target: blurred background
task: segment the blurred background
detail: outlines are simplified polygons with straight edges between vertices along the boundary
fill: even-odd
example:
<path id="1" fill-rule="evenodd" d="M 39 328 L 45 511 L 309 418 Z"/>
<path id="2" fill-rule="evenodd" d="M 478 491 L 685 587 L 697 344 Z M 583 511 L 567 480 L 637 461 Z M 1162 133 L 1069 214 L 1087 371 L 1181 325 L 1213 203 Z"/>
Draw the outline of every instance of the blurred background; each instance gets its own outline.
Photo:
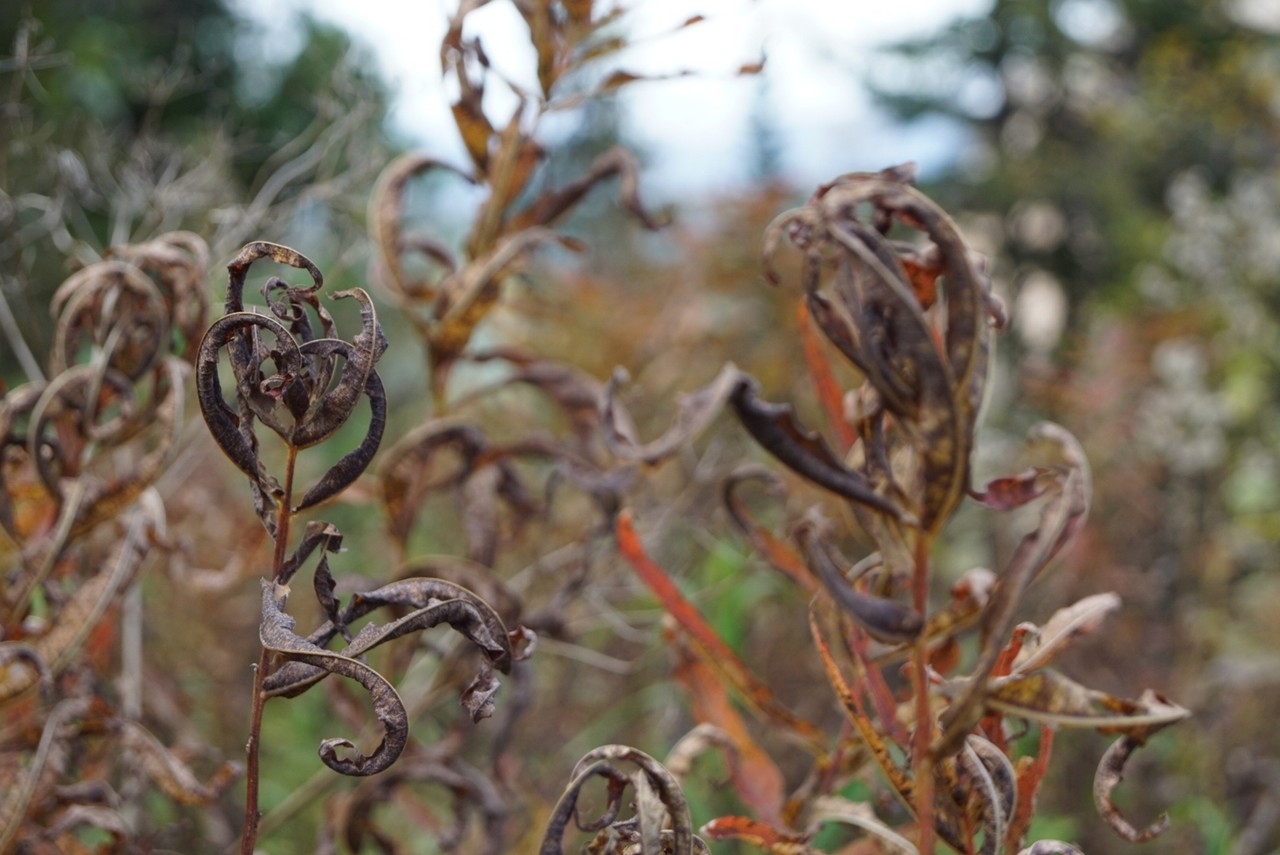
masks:
<path id="1" fill-rule="evenodd" d="M 976 467 L 978 479 L 1006 471 L 1028 425 L 1049 417 L 1080 436 L 1094 468 L 1095 509 L 1084 535 L 1033 594 L 1036 622 L 1087 593 L 1116 590 L 1124 609 L 1062 663 L 1076 680 L 1129 697 L 1151 687 L 1195 711 L 1190 723 L 1163 734 L 1131 764 L 1121 795 L 1140 824 L 1167 806 L 1175 826 L 1151 851 L 1248 854 L 1280 849 L 1280 625 L 1275 543 L 1280 531 L 1280 4 L 1272 0 L 910 0 L 894 4 L 830 2 L 637 2 L 618 25 L 634 43 L 599 70 L 654 77 L 548 116 L 537 129 L 554 185 L 618 142 L 640 157 L 642 199 L 675 215 L 668 230 L 641 233 L 608 193 L 593 194 L 563 227 L 589 244 L 585 255 L 542 260 L 481 336 L 547 353 L 604 380 L 619 363 L 630 368 L 653 406 L 669 414 L 674 393 L 704 384 L 729 359 L 753 372 L 772 395 L 814 410 L 808 389 L 785 392 L 802 357 L 789 304 L 764 282 L 758 256 L 767 223 L 839 173 L 917 161 L 922 187 L 956 216 L 970 241 L 992 259 L 997 291 L 1011 307 L 1012 327 L 1001 339 Z M 434 3 L 214 0 L 9 0 L 0 6 L 0 364 L 7 389 L 37 376 L 51 342 L 50 295 L 67 274 L 114 245 L 185 227 L 210 241 L 217 304 L 224 262 L 249 238 L 289 243 L 316 259 L 335 286 L 369 281 L 366 209 L 375 178 L 397 153 L 415 149 L 463 167 L 466 158 L 437 53 L 450 10 Z M 174 648 L 157 653 L 156 678 L 177 682 L 205 737 L 234 755 L 241 743 L 258 592 L 251 567 L 240 584 L 217 598 L 158 580 L 152 593 L 174 604 L 149 631 L 221 650 L 192 672 Z M 576 636 L 606 658 L 577 662 L 608 697 L 619 661 L 627 664 L 628 701 L 582 723 L 565 756 L 623 736 L 664 745 L 679 727 L 656 693 L 666 672 L 656 609 L 633 591 L 635 637 Z M 711 604 L 733 592 L 739 623 L 719 627 L 767 675 L 783 634 L 747 632 L 775 606 L 776 588 L 731 579 L 765 572 L 720 519 L 679 528 L 659 552 Z M 258 527 L 243 491 L 194 425 L 188 467 L 168 484 L 175 526 L 188 525 L 216 566 L 236 549 L 210 528 Z M 1071 732 L 1058 743 L 1039 832 L 1077 841 L 1090 855 L 1138 851 L 1115 840 L 1093 813 L 1088 789 L 1105 739 Z M 527 35 L 509 4 L 494 1 L 469 21 L 508 88 L 489 87 L 484 110 L 505 117 L 535 84 Z M 384 363 L 395 429 L 404 430 L 432 413 L 406 322 L 386 315 L 393 350 Z M 444 239 L 458 241 L 477 202 L 473 187 L 432 177 L 410 193 L 409 208 Z M 296 720 L 269 722 L 297 759 L 264 786 L 264 801 L 281 800 L 314 770 L 313 733 L 328 735 L 322 709 L 300 700 Z M 1012 540 L 975 513 L 958 516 L 940 564 L 951 573 L 995 559 Z M 351 541 L 376 541 L 382 524 L 355 501 L 334 510 Z M 447 521 L 423 526 L 422 549 L 450 553 L 458 537 Z M 552 797 L 569 769 L 559 757 L 540 767 Z M 207 613 L 209 626 L 166 626 L 177 614 Z M 707 459 L 680 463 L 696 482 Z M 740 437 L 714 453 L 742 453 Z"/>

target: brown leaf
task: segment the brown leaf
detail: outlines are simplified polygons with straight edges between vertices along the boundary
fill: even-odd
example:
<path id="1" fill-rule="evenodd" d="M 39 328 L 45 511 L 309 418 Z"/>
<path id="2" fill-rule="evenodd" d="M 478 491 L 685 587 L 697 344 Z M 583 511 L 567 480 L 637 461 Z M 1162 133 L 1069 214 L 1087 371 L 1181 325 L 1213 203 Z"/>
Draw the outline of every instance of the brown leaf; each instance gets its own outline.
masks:
<path id="1" fill-rule="evenodd" d="M 312 666 L 326 673 L 336 673 L 357 681 L 369 694 L 377 717 L 383 728 L 383 738 L 373 753 L 365 756 L 349 740 L 337 738 L 323 739 L 319 751 L 320 759 L 335 772 L 355 776 L 372 775 L 389 767 L 399 757 L 408 740 L 408 718 L 403 703 L 389 682 L 367 665 L 354 659 L 325 649 L 293 633 L 294 619 L 283 612 L 289 590 L 287 586 L 261 579 L 262 593 L 262 618 L 259 635 L 264 648 L 288 660 Z M 351 757 L 339 757 L 339 749 L 350 750 Z"/>
<path id="2" fill-rule="evenodd" d="M 1086 597 L 1071 606 L 1055 612 L 1047 623 L 1025 643 L 1013 662 L 1012 669 L 1014 673 L 1026 673 L 1036 670 L 1049 662 L 1057 653 L 1079 637 L 1093 632 L 1109 614 L 1120 607 L 1120 597 L 1114 593 L 1109 592 Z"/>
<path id="3" fill-rule="evenodd" d="M 1061 726 L 1093 728 L 1105 733 L 1124 733 L 1142 740 L 1157 730 L 1189 716 L 1189 711 L 1148 690 L 1137 700 L 1122 699 L 1097 690 L 1090 689 L 1054 671 L 1043 669 L 1033 673 L 997 678 L 989 682 L 986 693 L 988 707 L 1013 716 Z"/>
<path id="4" fill-rule="evenodd" d="M 861 593 L 850 584 L 833 560 L 829 547 L 822 539 L 813 522 L 806 522 L 797 527 L 795 535 L 809 563 L 834 601 L 875 639 L 890 643 L 909 642 L 919 636 L 924 627 L 924 619 L 909 607 L 898 602 Z"/>
<path id="5" fill-rule="evenodd" d="M 177 804 L 187 806 L 204 806 L 212 804 L 242 771 L 235 763 L 223 763 L 205 783 L 201 783 L 189 766 L 167 749 L 148 731 L 136 722 L 126 720 L 120 722 L 123 748 L 129 753 L 132 765 L 141 770 L 163 793 Z"/>
<path id="6" fill-rule="evenodd" d="M 693 848 L 700 842 L 693 832 L 687 805 L 678 783 L 662 765 L 640 750 L 622 745 L 606 745 L 588 752 L 578 763 L 571 774 L 571 780 L 552 813 L 539 849 L 539 855 L 563 855 L 563 837 L 571 818 L 575 819 L 579 828 L 588 832 L 613 826 L 622 803 L 623 789 L 629 785 L 636 791 L 637 817 L 631 822 L 638 826 L 637 842 L 645 855 L 662 851 L 659 839 L 667 832 L 660 832 L 666 816 L 672 824 L 669 843 L 675 853 L 705 852 L 705 843 L 700 850 Z M 577 803 L 584 785 L 593 777 L 602 777 L 609 783 L 607 808 L 601 818 L 585 824 L 578 815 Z M 617 768 L 616 763 L 629 763 L 638 767 L 638 771 L 627 774 Z"/>
<path id="7" fill-rule="evenodd" d="M 1140 830 L 1131 825 L 1113 801 L 1112 794 L 1123 779 L 1124 767 L 1133 751 L 1142 745 L 1144 740 L 1125 735 L 1120 738 L 1105 752 L 1098 766 L 1093 789 L 1095 804 L 1101 816 L 1116 833 L 1128 842 L 1139 843 L 1150 841 L 1164 832 L 1170 826 L 1170 819 L 1167 813 L 1163 813 L 1147 827 Z"/>

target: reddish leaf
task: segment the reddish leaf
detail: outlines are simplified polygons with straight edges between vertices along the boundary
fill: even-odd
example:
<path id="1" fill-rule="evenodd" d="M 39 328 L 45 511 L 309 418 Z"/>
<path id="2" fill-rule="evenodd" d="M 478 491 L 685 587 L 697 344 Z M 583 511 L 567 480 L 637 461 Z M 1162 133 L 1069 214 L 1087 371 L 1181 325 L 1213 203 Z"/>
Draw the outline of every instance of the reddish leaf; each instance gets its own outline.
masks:
<path id="1" fill-rule="evenodd" d="M 630 510 L 625 510 L 617 516 L 616 531 L 620 552 L 690 639 L 693 649 L 716 674 L 737 692 L 739 696 L 770 721 L 792 731 L 811 747 L 820 751 L 826 739 L 813 724 L 796 716 L 780 704 L 769 689 L 747 669 L 690 602 L 683 595 L 663 570 L 646 554 L 632 525 Z"/>

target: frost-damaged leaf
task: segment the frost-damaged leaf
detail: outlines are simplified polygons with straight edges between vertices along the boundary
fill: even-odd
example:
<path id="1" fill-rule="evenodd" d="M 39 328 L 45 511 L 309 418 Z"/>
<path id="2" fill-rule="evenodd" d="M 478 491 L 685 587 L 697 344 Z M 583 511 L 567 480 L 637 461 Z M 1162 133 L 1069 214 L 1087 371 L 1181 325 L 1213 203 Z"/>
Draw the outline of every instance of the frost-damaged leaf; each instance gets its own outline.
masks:
<path id="1" fill-rule="evenodd" d="M 675 677 L 689 695 L 692 718 L 701 724 L 677 743 L 667 758 L 666 765 L 680 779 L 686 777 L 692 762 L 692 755 L 713 746 L 725 749 L 726 766 L 733 789 L 753 815 L 767 822 L 781 823 L 785 786 L 782 774 L 772 759 L 758 744 L 729 700 L 724 687 L 713 670 L 701 660 L 694 657 L 686 644 L 677 640 L 676 647 L 678 656 Z"/>
<path id="2" fill-rule="evenodd" d="M 1096 773 L 1093 792 L 1096 806 L 1101 816 L 1118 835 L 1129 842 L 1138 843 L 1149 841 L 1163 833 L 1169 827 L 1170 819 L 1167 813 L 1163 813 L 1147 827 L 1140 830 L 1131 825 L 1114 803 L 1112 793 L 1122 780 L 1124 767 L 1133 751 L 1142 745 L 1145 740 L 1126 735 L 1116 741 L 1103 755 Z"/>
<path id="3" fill-rule="evenodd" d="M 808 845 L 813 835 L 809 832 L 797 832 L 777 827 L 769 823 L 742 816 L 724 816 L 712 820 L 699 828 L 699 834 L 711 840 L 738 840 L 775 855 L 818 855 L 818 851 Z"/>
<path id="4" fill-rule="evenodd" d="M 293 633 L 295 621 L 282 611 L 288 596 L 288 587 L 262 579 L 262 622 L 260 628 L 260 640 L 264 648 L 283 657 L 350 678 L 361 684 L 370 695 L 375 714 L 383 728 L 383 739 L 373 753 L 367 756 L 358 751 L 349 740 L 337 738 L 323 739 L 319 751 L 320 759 L 330 768 L 342 774 L 357 776 L 371 775 L 389 767 L 399 756 L 407 743 L 408 719 L 403 703 L 389 682 L 370 667 L 354 659 L 329 651 Z M 348 749 L 352 756 L 344 758 L 338 756 L 339 749 Z"/>
<path id="5" fill-rule="evenodd" d="M 770 404 L 757 398 L 754 381 L 742 374 L 742 379 L 731 391 L 730 401 L 744 427 L 762 447 L 798 474 L 843 497 L 886 514 L 906 525 L 914 525 L 917 519 L 911 512 L 876 492 L 862 475 L 845 467 L 821 438 L 796 423 L 790 406 Z"/>
<path id="6" fill-rule="evenodd" d="M 639 852 L 643 855 L 659 855 L 664 849 L 665 825 L 670 821 L 670 851 L 677 855 L 705 851 L 705 846 L 693 833 L 687 805 L 678 783 L 668 770 L 650 756 L 637 749 L 622 745 L 606 745 L 588 752 L 573 769 L 568 787 L 551 813 L 538 855 L 563 855 L 563 836 L 572 817 L 580 830 L 592 831 L 630 824 L 638 827 Z M 605 812 L 600 819 L 584 824 L 577 813 L 577 801 L 585 784 L 593 777 L 603 777 L 608 783 L 608 800 Z M 618 823 L 616 819 L 621 808 L 623 791 L 628 784 L 636 791 L 635 807 L 638 814 L 632 820 Z M 616 763 L 631 763 L 639 768 L 628 775 L 617 768 Z"/>
<path id="7" fill-rule="evenodd" d="M 632 524 L 630 510 L 625 510 L 617 516 L 616 529 L 619 551 L 689 638 L 693 649 L 740 697 L 770 721 L 795 733 L 812 750 L 821 751 L 825 741 L 820 731 L 811 723 L 796 716 L 780 704 L 768 687 L 751 673 L 702 616 L 693 604 L 687 600 L 663 570 L 647 556 Z"/>
<path id="8" fill-rule="evenodd" d="M 369 426 L 364 437 L 356 448 L 346 454 L 323 475 L 320 480 L 309 488 L 297 506 L 292 510 L 296 513 L 311 507 L 341 492 L 354 483 L 370 464 L 380 445 L 386 426 L 387 403 L 385 391 L 379 375 L 374 371 L 368 377 L 362 391 L 369 401 L 371 413 Z"/>
<path id="9" fill-rule="evenodd" d="M 499 681 L 487 667 L 483 667 L 472 681 L 464 690 L 461 700 L 462 705 L 468 712 L 473 722 L 478 722 L 493 715 L 495 708 L 494 697 L 500 687 Z"/>
<path id="10" fill-rule="evenodd" d="M 483 600 L 460 586 L 438 579 L 414 578 L 391 583 L 369 592 L 355 594 L 337 624 L 329 620 L 304 640 L 309 644 L 322 647 L 330 642 L 340 630 L 379 608 L 396 606 L 414 609 L 409 614 L 384 625 L 370 624 L 362 628 L 354 640 L 338 655 L 354 659 L 382 644 L 409 633 L 447 623 L 478 647 L 490 665 L 503 673 L 509 673 L 513 658 L 510 636 L 497 613 Z M 264 680 L 264 692 L 269 696 L 281 695 L 291 697 L 301 693 L 326 676 L 330 671 L 319 664 L 304 660 L 283 665 Z"/>
<path id="11" fill-rule="evenodd" d="M 967 689 L 953 703 L 943 716 L 943 735 L 933 749 L 938 756 L 950 754 L 981 716 L 981 704 L 986 683 L 997 663 L 1014 624 L 1018 607 L 1027 588 L 1049 561 L 1070 542 L 1083 523 L 1088 511 L 1091 494 L 1091 473 L 1082 448 L 1070 433 L 1055 423 L 1041 422 L 1028 431 L 1031 441 L 1054 445 L 1064 464 L 1057 471 L 1057 484 L 1049 491 L 1036 529 L 1023 538 L 998 581 L 983 618 L 984 644 Z"/>
<path id="12" fill-rule="evenodd" d="M 213 803 L 241 771 L 237 763 L 223 763 L 205 783 L 201 783 L 187 764 L 174 755 L 149 732 L 138 723 L 128 720 L 120 722 L 122 747 L 131 755 L 130 760 L 175 803 L 186 806 L 203 806 Z"/>
<path id="13" fill-rule="evenodd" d="M 1119 698 L 1097 690 L 1090 689 L 1052 670 L 1044 669 L 1032 673 L 1015 675 L 990 680 L 986 690 L 986 706 L 1009 715 L 1054 725 L 1093 728 L 1105 733 L 1123 733 L 1142 739 L 1159 729 L 1189 716 L 1190 711 L 1149 690 L 1136 700 Z"/>
<path id="14" fill-rule="evenodd" d="M 924 627 L 924 619 L 908 606 L 894 601 L 861 593 L 854 588 L 834 562 L 829 547 L 821 537 L 814 522 L 806 521 L 796 528 L 795 536 L 805 554 L 809 565 L 815 572 L 835 602 L 875 639 L 888 643 L 910 642 L 920 635 Z"/>
<path id="15" fill-rule="evenodd" d="M 1013 662 L 1012 672 L 1016 674 L 1032 672 L 1045 665 L 1061 650 L 1077 638 L 1093 632 L 1109 614 L 1119 608 L 1121 602 L 1118 594 L 1107 592 L 1086 597 L 1069 607 L 1061 609 L 1051 616 L 1050 620 L 1025 642 Z"/>

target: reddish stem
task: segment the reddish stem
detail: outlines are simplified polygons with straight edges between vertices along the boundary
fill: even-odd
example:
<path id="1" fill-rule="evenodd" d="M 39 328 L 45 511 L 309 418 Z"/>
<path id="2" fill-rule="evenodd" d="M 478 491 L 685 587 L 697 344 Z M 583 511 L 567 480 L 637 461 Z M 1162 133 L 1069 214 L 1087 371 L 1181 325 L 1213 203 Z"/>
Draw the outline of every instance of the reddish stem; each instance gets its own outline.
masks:
<path id="1" fill-rule="evenodd" d="M 916 796 L 916 809 L 920 832 L 918 847 L 920 855 L 933 855 L 935 847 L 934 792 L 933 760 L 930 750 L 933 728 L 927 669 L 928 659 L 928 637 L 924 632 L 913 642 L 911 679 L 916 705 L 916 723 L 912 745 L 913 773 Z M 922 531 L 917 533 L 913 582 L 913 607 L 922 618 L 927 618 L 929 570 L 928 540 Z"/>
<path id="2" fill-rule="evenodd" d="M 253 855 L 261 816 L 259 805 L 260 753 L 260 736 L 266 699 L 263 689 L 266 673 L 270 663 L 270 653 L 264 646 L 255 669 L 249 735 L 246 747 L 246 792 L 243 830 L 240 845 L 241 855 Z M 278 504 L 275 546 L 272 563 L 272 581 L 278 580 L 283 570 L 292 514 L 291 507 L 297 449 L 289 445 L 288 451 L 283 495 Z"/>

